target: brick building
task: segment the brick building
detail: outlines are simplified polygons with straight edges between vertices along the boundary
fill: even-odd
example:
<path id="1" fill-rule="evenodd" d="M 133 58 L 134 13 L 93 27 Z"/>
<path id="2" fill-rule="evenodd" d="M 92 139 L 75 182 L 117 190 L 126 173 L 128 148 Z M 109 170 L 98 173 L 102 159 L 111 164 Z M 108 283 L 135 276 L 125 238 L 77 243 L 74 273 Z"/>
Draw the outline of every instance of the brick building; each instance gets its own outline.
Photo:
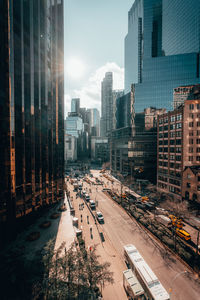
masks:
<path id="1" fill-rule="evenodd" d="M 185 186 L 183 171 L 187 167 L 200 166 L 200 100 L 185 100 L 183 105 L 174 110 L 162 115 L 158 117 L 158 130 L 157 157 L 158 161 L 157 168 L 157 186 L 158 190 L 171 194 L 178 199 L 186 198 L 182 188 Z M 191 201 L 191 198 L 187 199 Z"/>

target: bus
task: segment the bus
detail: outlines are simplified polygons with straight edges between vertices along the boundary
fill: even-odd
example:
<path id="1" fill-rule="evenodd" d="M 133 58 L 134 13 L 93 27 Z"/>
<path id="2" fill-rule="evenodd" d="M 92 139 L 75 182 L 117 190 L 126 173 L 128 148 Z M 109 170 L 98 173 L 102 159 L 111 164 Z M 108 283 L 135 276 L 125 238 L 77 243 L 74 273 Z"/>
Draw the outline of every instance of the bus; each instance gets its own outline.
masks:
<path id="1" fill-rule="evenodd" d="M 160 282 L 154 273 L 149 266 L 145 261 L 138 251 L 134 245 L 130 244 L 125 246 L 124 247 L 124 254 L 125 260 L 127 264 L 132 270 L 135 274 L 138 280 L 144 289 L 146 298 L 150 300 L 168 300 L 170 299 L 169 295 Z"/>

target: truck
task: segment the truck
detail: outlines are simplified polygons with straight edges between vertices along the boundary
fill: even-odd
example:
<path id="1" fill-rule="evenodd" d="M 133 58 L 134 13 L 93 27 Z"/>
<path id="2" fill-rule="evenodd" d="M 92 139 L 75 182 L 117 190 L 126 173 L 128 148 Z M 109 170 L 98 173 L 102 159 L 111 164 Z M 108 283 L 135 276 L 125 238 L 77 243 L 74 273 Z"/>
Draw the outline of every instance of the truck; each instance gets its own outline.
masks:
<path id="1" fill-rule="evenodd" d="M 162 224 L 168 227 L 171 225 L 171 219 L 168 217 L 164 215 L 157 215 L 156 218 L 157 221 Z"/>
<path id="2" fill-rule="evenodd" d="M 123 285 L 126 292 L 130 300 L 131 299 L 138 299 L 142 300 L 146 299 L 145 296 L 144 291 L 141 285 L 134 274 L 133 273 L 131 269 L 129 269 L 124 271 L 123 272 Z"/>

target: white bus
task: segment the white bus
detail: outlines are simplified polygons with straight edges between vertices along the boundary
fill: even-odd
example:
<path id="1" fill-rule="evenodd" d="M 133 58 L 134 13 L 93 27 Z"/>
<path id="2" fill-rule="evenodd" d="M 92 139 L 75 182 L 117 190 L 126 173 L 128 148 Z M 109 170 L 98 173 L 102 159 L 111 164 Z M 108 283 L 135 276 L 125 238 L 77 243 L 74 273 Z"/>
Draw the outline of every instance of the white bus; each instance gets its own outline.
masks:
<path id="1" fill-rule="evenodd" d="M 124 247 L 124 252 L 125 260 L 128 266 L 132 269 L 142 286 L 144 288 L 147 299 L 152 300 L 168 300 L 170 299 L 169 295 L 160 282 L 154 273 L 145 261 L 138 251 L 134 245 L 130 244 L 125 246 Z"/>

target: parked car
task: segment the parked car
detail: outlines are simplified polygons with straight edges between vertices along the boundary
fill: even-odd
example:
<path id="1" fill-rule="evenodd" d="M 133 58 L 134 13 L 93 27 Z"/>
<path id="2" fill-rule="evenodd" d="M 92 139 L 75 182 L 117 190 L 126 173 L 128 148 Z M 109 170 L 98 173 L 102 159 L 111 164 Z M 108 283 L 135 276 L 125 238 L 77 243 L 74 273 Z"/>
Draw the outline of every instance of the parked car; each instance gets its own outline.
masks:
<path id="1" fill-rule="evenodd" d="M 103 214 L 99 211 L 97 212 L 96 213 L 96 217 L 99 223 L 104 223 L 104 219 Z"/>

